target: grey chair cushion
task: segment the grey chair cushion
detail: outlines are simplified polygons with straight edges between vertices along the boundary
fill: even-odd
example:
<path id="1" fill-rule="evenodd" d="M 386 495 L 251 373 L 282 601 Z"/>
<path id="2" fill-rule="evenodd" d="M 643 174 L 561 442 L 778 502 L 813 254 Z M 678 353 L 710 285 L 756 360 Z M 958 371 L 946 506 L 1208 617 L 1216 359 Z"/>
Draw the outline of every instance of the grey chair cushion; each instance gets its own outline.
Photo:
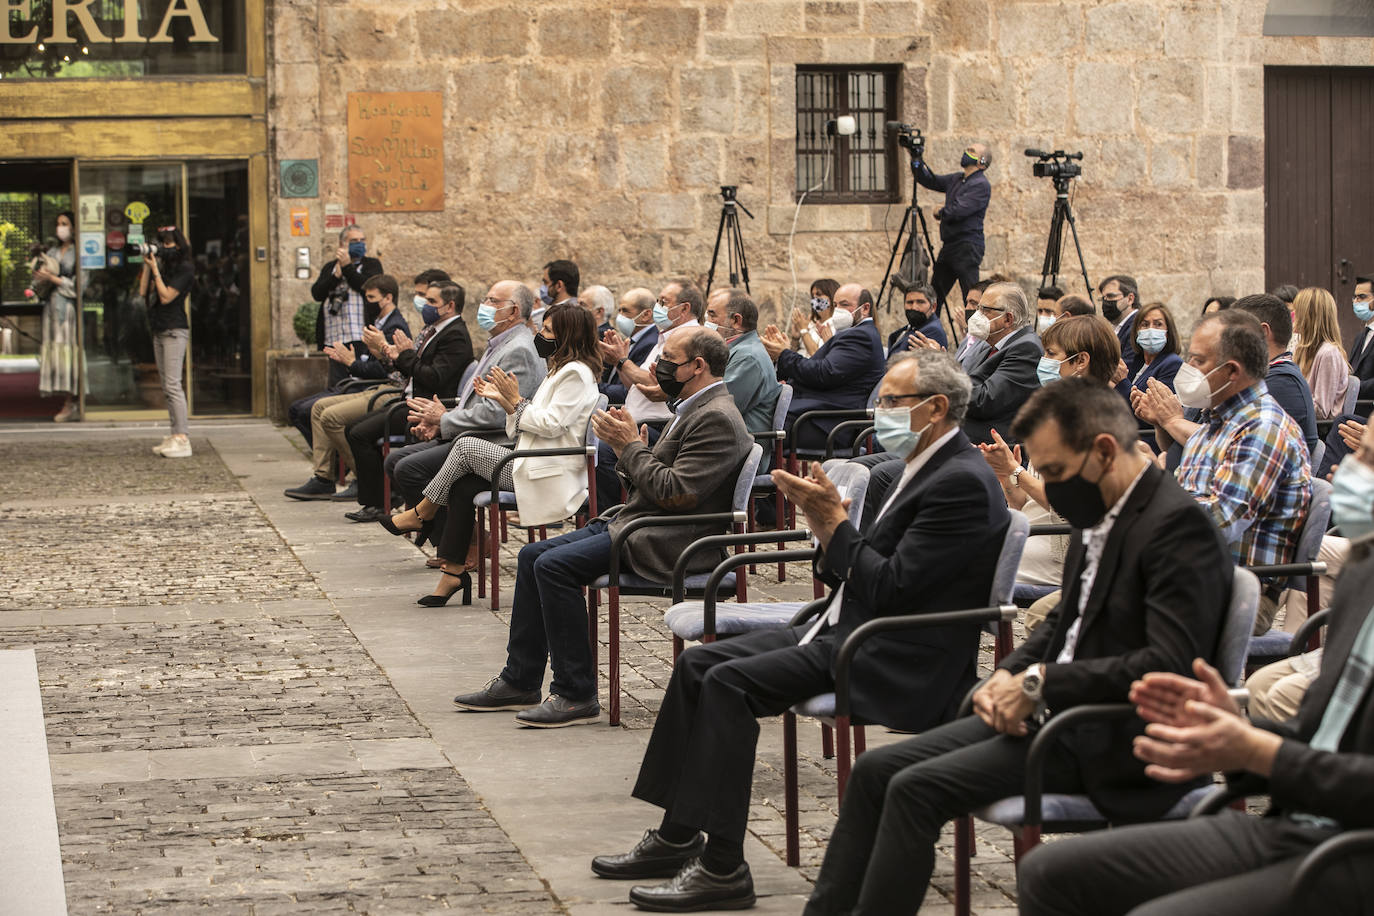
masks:
<path id="1" fill-rule="evenodd" d="M 1285 656 L 1289 651 L 1293 634 L 1277 629 L 1272 629 L 1267 632 L 1258 636 L 1251 637 L 1248 646 L 1248 656 L 1252 658 L 1257 657 L 1266 657 Z"/>
<path id="2" fill-rule="evenodd" d="M 743 603 L 717 603 L 716 610 L 716 631 L 718 635 L 737 635 L 762 630 L 775 629 L 785 626 L 803 606 L 801 602 Z M 673 634 L 686 641 L 700 640 L 704 634 L 703 605 L 701 601 L 687 601 L 675 605 L 665 613 L 665 622 Z M 697 588 L 705 587 L 705 577 L 689 577 L 688 582 L 695 578 L 702 579 Z"/>
<path id="3" fill-rule="evenodd" d="M 620 577 L 620 586 L 622 593 L 631 592 L 643 592 L 656 595 L 671 592 L 671 583 L 662 583 L 644 578 L 630 572 L 621 572 Z M 704 589 L 710 574 L 688 575 L 683 582 L 688 591 L 700 591 Z M 717 594 L 733 594 L 735 590 L 735 574 L 731 572 L 726 574 L 722 579 Z M 608 589 L 610 585 L 609 576 L 600 576 L 590 587 L 597 589 Z"/>
<path id="4" fill-rule="evenodd" d="M 517 505 L 515 492 L 501 491 L 499 494 L 499 504 L 503 507 L 513 507 Z M 490 491 L 484 491 L 473 498 L 473 505 L 478 508 L 486 508 L 490 506 L 491 500 L 491 496 Z"/>
<path id="5" fill-rule="evenodd" d="M 835 707 L 836 697 L 835 693 L 831 692 L 812 697 L 793 706 L 791 711 L 797 715 L 820 719 L 833 719 L 835 714 Z"/>
<path id="6" fill-rule="evenodd" d="M 1042 824 L 1050 830 L 1056 822 L 1066 822 L 1081 825 L 1099 824 L 1105 828 L 1109 823 L 1086 795 L 1051 794 L 1042 795 Z M 1015 796 L 1004 799 L 972 812 L 973 816 L 981 820 L 1011 828 L 1018 828 L 1022 826 L 1024 815 L 1024 796 Z M 1194 789 L 1187 793 L 1159 819 L 1166 820 L 1186 818 L 1197 803 L 1212 790 L 1211 785 Z"/>

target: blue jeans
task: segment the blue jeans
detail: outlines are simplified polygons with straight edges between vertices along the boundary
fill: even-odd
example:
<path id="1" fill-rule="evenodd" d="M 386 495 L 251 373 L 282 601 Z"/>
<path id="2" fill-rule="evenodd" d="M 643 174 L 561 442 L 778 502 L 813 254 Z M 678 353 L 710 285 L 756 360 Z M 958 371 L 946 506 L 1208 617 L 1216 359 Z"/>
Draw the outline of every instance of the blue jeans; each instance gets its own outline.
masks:
<path id="1" fill-rule="evenodd" d="M 587 607 L 581 589 L 609 571 L 611 537 L 606 522 L 594 521 L 585 527 L 555 538 L 526 545 L 519 553 L 508 648 L 508 661 L 500 677 L 512 686 L 523 691 L 538 690 L 543 683 L 546 659 L 552 669 L 551 693 L 578 703 L 595 698 L 595 673 L 588 633 Z"/>

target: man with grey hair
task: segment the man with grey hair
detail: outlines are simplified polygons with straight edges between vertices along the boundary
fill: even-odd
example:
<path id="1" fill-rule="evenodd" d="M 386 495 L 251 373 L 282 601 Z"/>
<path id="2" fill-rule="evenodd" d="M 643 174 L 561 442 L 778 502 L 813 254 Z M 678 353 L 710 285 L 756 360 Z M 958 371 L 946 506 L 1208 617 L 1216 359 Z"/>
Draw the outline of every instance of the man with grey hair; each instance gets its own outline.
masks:
<path id="1" fill-rule="evenodd" d="M 970 328 L 981 324 L 989 350 L 988 355 L 969 371 L 972 389 L 964 430 L 973 442 L 987 444 L 993 441 L 991 431 L 995 428 L 1005 437 L 1018 410 L 1040 386 L 1037 368 L 1044 351 L 1033 327 L 1035 312 L 1025 292 L 1014 282 L 991 284 L 984 292 L 979 302 L 978 312 L 970 319 Z"/>
<path id="2" fill-rule="evenodd" d="M 891 490 L 877 518 L 854 526 L 838 492 L 817 464 L 807 479 L 774 469 L 776 485 L 803 510 L 821 548 L 815 571 L 833 590 L 828 605 L 804 626 L 765 631 L 689 648 L 676 663 L 632 795 L 664 809 L 663 821 L 626 854 L 595 857 L 591 870 L 609 879 L 671 878 L 665 885 L 632 887 L 629 901 L 647 909 L 669 911 L 747 907 L 755 901 L 752 877 L 743 855 L 759 717 L 778 715 L 797 701 L 834 690 L 833 665 L 838 648 L 856 627 L 879 616 L 979 607 L 987 600 L 1009 514 L 996 477 L 958 427 L 970 392 L 968 379 L 949 355 L 931 350 L 899 355 L 882 380 L 875 421 L 884 446 L 907 462 L 900 483 Z M 859 652 L 852 684 L 856 717 L 919 733 L 947 719 L 976 679 L 978 625 L 925 628 L 916 642 L 907 634 L 878 635 Z"/>
<path id="3" fill-rule="evenodd" d="M 611 330 L 610 321 L 616 310 L 616 305 L 613 293 L 606 287 L 602 285 L 593 285 L 582 290 L 578 297 L 578 301 L 592 312 L 598 325 L 597 332 L 598 340 L 602 339 L 607 331 Z"/>
<path id="4" fill-rule="evenodd" d="M 718 288 L 709 295 L 705 319 L 705 327 L 721 336 L 729 347 L 729 358 L 723 379 L 752 434 L 771 430 L 780 387 L 772 362 L 757 333 L 758 308 L 746 291 L 735 288 Z M 771 446 L 765 445 L 764 463 L 759 473 L 765 473 L 771 457 Z"/>

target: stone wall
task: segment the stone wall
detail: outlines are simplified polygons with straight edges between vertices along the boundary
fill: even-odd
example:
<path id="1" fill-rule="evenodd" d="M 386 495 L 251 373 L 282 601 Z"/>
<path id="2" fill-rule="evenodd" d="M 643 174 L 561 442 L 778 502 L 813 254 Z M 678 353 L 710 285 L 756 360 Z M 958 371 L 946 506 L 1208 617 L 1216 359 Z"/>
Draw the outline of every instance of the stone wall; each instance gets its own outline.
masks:
<path id="1" fill-rule="evenodd" d="M 325 202 L 346 202 L 345 104 L 347 91 L 438 90 L 445 93 L 447 203 L 444 212 L 359 216 L 390 271 L 407 278 L 426 266 L 445 266 L 475 293 L 502 276 L 538 281 L 540 266 L 553 257 L 573 257 L 585 279 L 620 290 L 675 274 L 706 275 L 720 211 L 719 184 L 731 182 L 758 219 L 742 221 L 756 298 L 775 304 L 793 301 L 787 237 L 793 221 L 794 67 L 800 63 L 901 63 L 903 119 L 927 129 L 929 162 L 949 171 L 970 139 L 987 140 L 994 153 L 985 273 L 997 270 L 1037 282 L 1054 198 L 1050 182 L 1033 178 L 1023 147 L 1080 149 L 1086 154 L 1073 201 L 1091 278 L 1127 271 L 1141 279 L 1143 296 L 1174 304 L 1187 323 L 1207 294 L 1247 293 L 1263 286 L 1263 65 L 1271 64 L 1370 65 L 1374 44 L 1366 40 L 1262 38 L 1265 0 L 1129 0 L 1113 3 L 1028 0 L 549 0 L 535 4 L 425 0 L 363 5 L 332 0 L 273 0 L 268 18 L 273 157 L 320 159 L 321 197 L 312 201 L 275 201 L 274 341 L 290 343 L 293 305 L 308 298 L 308 281 L 294 280 L 288 210 L 305 202 L 312 211 L 317 270 L 335 244 L 323 231 Z M 819 275 L 878 284 L 902 210 L 897 206 L 805 205 L 797 222 L 794 256 L 800 294 Z M 1065 253 L 1069 287 L 1082 287 L 1071 248 Z M 923 191 L 928 214 L 940 203 Z"/>

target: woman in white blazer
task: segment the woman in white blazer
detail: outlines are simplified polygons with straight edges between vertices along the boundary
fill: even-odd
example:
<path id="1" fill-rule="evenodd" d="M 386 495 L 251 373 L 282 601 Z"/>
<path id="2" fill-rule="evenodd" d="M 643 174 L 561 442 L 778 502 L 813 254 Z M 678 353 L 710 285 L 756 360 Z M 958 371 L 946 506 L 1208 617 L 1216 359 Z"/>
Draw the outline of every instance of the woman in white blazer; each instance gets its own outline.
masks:
<path id="1" fill-rule="evenodd" d="M 520 398 L 517 378 L 494 366 L 487 377 L 474 380 L 475 393 L 498 402 L 507 412 L 506 429 L 518 450 L 582 447 L 588 422 L 599 395 L 597 381 L 602 365 L 592 313 L 579 305 L 558 305 L 547 310 L 542 319 L 542 329 L 534 338 L 535 349 L 548 361 L 548 375 L 530 400 Z M 417 506 L 380 522 L 395 535 L 418 530 L 444 506 L 449 507 L 437 551 L 443 572 L 434 592 L 417 600 L 423 606 L 442 606 L 461 588 L 464 604 L 471 604 L 471 572 L 478 563 L 473 497 L 490 489 L 495 466 L 512 450 L 478 437 L 458 438 L 439 472 L 424 489 L 424 497 Z M 574 515 L 587 498 L 586 457 L 579 455 L 518 458 L 502 467 L 499 486 L 515 492 L 523 524 L 534 528 Z"/>

